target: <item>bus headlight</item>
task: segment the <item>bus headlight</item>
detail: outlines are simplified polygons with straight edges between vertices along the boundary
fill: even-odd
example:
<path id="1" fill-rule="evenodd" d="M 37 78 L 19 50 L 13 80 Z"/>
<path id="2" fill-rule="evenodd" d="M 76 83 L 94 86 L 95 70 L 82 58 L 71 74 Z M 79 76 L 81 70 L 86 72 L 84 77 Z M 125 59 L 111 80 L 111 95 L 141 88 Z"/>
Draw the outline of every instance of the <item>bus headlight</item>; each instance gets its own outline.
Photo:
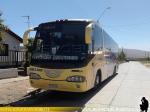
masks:
<path id="1" fill-rule="evenodd" d="M 41 79 L 40 75 L 36 73 L 32 73 L 32 71 L 29 75 L 30 79 Z"/>
<path id="2" fill-rule="evenodd" d="M 84 82 L 85 81 L 85 77 L 81 76 L 70 76 L 69 78 L 68 76 L 66 80 L 69 82 Z"/>

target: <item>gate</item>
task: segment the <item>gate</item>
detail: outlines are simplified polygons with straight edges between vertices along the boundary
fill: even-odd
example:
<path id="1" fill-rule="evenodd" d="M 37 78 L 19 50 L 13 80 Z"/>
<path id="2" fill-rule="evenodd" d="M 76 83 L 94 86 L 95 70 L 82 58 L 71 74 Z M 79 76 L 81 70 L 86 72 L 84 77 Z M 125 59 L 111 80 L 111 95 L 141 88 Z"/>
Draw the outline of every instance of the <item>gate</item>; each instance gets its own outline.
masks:
<path id="1" fill-rule="evenodd" d="M 25 53 L 26 55 L 25 51 L 19 51 L 9 50 L 7 54 L 8 55 L 2 55 L 4 56 L 0 55 L 0 68 L 5 67 L 18 67 L 22 65 L 24 63 L 25 59 Z"/>

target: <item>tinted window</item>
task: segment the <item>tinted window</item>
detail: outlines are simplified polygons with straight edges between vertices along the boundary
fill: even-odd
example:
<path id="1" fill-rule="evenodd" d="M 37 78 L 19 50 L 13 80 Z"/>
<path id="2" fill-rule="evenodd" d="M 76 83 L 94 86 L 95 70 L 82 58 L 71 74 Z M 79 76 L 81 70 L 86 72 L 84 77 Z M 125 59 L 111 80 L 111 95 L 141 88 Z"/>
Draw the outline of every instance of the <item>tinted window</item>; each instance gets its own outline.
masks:
<path id="1" fill-rule="evenodd" d="M 102 43 L 103 43 L 102 30 L 99 26 L 95 25 L 94 30 L 94 35 L 93 33 L 94 39 L 94 50 L 98 50 L 102 49 L 102 45 L 103 47 Z"/>
<path id="2" fill-rule="evenodd" d="M 85 42 L 85 28 L 88 23 L 82 22 L 54 22 L 56 23 L 51 23 L 41 24 L 37 30 L 37 31 L 34 44 L 33 56 L 36 55 L 40 55 L 42 59 L 43 56 L 46 59 L 51 59 L 51 54 L 54 58 L 54 54 L 56 58 L 62 58 L 57 56 L 67 56 L 62 59 L 71 58 L 76 58 L 74 57 L 66 57 L 69 56 L 78 56 L 78 59 L 84 57 L 83 55 L 86 55 L 88 51 L 88 46 Z"/>

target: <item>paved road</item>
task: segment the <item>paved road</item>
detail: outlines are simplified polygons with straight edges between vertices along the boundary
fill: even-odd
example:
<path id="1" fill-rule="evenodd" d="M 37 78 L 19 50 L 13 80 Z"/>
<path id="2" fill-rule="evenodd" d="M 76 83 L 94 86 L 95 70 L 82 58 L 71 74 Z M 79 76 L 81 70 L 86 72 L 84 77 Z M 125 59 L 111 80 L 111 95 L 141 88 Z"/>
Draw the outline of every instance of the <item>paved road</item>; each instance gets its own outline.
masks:
<path id="1" fill-rule="evenodd" d="M 145 67 L 141 63 L 137 62 L 128 62 L 130 63 L 125 63 L 121 65 L 120 65 L 118 73 L 118 75 L 114 78 L 93 97 L 86 103 L 86 107 L 90 107 L 90 105 L 96 105 L 93 107 L 100 108 L 100 107 L 106 110 L 109 109 L 115 110 L 119 112 L 123 111 L 126 112 L 136 111 L 139 112 L 139 105 L 142 97 L 145 96 L 150 102 L 150 69 Z M 86 110 L 86 109 L 87 108 L 83 109 Z"/>
<path id="2" fill-rule="evenodd" d="M 95 90 L 84 93 L 74 93 L 56 92 L 46 91 L 39 94 L 34 98 L 30 97 L 26 97 L 23 99 L 19 101 L 11 103 L 10 105 L 17 106 L 76 106 L 83 107 L 80 109 L 84 112 L 100 112 L 104 111 L 104 112 L 108 111 L 119 112 L 139 112 L 139 106 L 141 98 L 144 96 L 150 101 L 150 69 L 145 67 L 141 63 L 137 62 L 128 62 L 130 63 L 125 63 L 120 65 L 119 68 L 118 75 L 115 76 L 110 78 L 106 81 L 104 82 L 102 86 Z M 94 110 L 96 109 L 97 111 Z"/>

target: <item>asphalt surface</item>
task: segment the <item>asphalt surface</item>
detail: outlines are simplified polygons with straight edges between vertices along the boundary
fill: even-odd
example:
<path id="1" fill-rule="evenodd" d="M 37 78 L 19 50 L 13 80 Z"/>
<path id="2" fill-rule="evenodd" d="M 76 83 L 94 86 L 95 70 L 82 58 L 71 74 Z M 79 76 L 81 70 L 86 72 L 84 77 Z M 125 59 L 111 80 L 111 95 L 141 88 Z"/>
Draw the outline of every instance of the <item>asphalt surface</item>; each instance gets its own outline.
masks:
<path id="1" fill-rule="evenodd" d="M 60 92 L 44 91 L 38 94 L 34 97 L 32 97 L 29 95 L 23 96 L 25 97 L 19 100 L 20 101 L 13 102 L 7 105 L 14 106 L 42 106 L 55 107 L 59 106 L 74 107 L 81 107 L 79 111 L 88 112 L 140 112 L 139 106 L 141 103 L 141 99 L 143 96 L 150 101 L 150 69 L 145 67 L 145 66 L 138 62 L 130 62 L 128 63 L 124 63 L 119 66 L 118 74 L 115 76 L 110 77 L 109 79 L 104 82 L 103 82 L 102 86 L 98 88 L 95 90 L 91 90 L 85 93 L 72 93 Z"/>

